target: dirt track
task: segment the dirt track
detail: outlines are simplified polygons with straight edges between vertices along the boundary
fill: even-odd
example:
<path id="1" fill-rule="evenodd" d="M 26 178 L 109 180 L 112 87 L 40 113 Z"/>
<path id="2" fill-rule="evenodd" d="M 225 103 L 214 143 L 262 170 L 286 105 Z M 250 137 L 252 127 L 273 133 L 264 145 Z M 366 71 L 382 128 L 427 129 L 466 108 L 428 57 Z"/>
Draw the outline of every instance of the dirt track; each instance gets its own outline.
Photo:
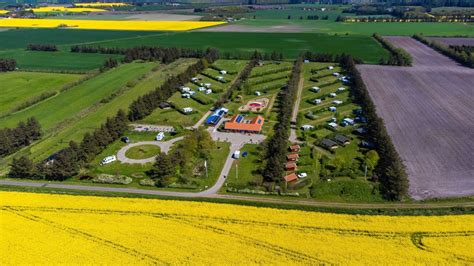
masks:
<path id="1" fill-rule="evenodd" d="M 436 37 L 428 37 L 429 40 L 439 42 L 446 45 L 465 45 L 474 46 L 474 38 L 454 38 Z"/>
<path id="2" fill-rule="evenodd" d="M 410 182 L 410 194 L 415 199 L 422 199 L 436 197 L 452 197 L 474 195 L 474 70 L 460 66 L 457 63 L 409 37 L 387 37 L 394 45 L 406 49 L 414 58 L 414 67 L 401 67 L 366 65 L 358 66 L 371 95 L 377 107 L 378 113 L 384 120 L 394 143 L 407 168 Z"/>
<path id="3" fill-rule="evenodd" d="M 229 24 L 215 27 L 211 27 L 198 30 L 198 31 L 215 32 L 266 32 L 264 33 L 273 32 L 279 32 L 281 33 L 285 32 L 290 33 L 301 32 L 305 30 L 302 27 L 297 25 L 283 25 L 267 26 L 263 27 L 259 26 L 237 25 L 238 24 Z"/>

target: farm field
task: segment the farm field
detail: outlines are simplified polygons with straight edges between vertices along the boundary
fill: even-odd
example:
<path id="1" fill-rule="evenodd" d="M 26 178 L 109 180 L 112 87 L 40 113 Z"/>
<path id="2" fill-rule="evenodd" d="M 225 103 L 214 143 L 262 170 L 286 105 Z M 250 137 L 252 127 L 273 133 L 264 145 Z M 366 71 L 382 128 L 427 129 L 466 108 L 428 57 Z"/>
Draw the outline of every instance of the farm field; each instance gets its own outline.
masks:
<path id="1" fill-rule="evenodd" d="M 208 29 L 203 29 L 199 31 L 226 32 L 277 32 L 280 30 L 284 32 L 304 32 L 345 35 L 346 34 L 360 36 L 371 36 L 375 31 L 382 35 L 410 35 L 417 34 L 421 32 L 426 36 L 465 36 L 474 37 L 474 23 L 453 23 L 441 22 L 437 23 L 423 22 L 410 23 L 402 22 L 386 22 L 382 23 L 372 22 L 336 22 L 333 20 L 301 20 L 296 18 L 291 20 L 285 19 L 249 19 Z"/>
<path id="2" fill-rule="evenodd" d="M 109 58 L 114 58 L 120 60 L 123 56 L 100 54 L 85 54 L 71 53 L 68 51 L 48 52 L 40 51 L 13 50 L 0 50 L 0 58 L 8 58 L 15 59 L 20 70 L 31 70 L 35 71 L 39 70 L 45 72 L 50 71 L 57 72 L 61 71 L 78 72 L 80 73 L 87 72 L 100 68 L 103 64 L 103 62 Z M 74 61 L 74 65 L 70 63 Z"/>
<path id="3" fill-rule="evenodd" d="M 223 24 L 223 22 L 213 22 L 191 21 L 123 21 L 101 20 L 69 20 L 47 19 L 2 19 L 0 22 L 0 27 L 15 28 L 15 27 L 22 28 L 71 28 L 78 29 L 101 30 L 128 30 L 161 31 L 184 31 Z"/>
<path id="4" fill-rule="evenodd" d="M 4 255 L 2 261 L 7 264 L 64 263 L 188 264 L 198 261 L 209 265 L 228 264 L 272 264 L 276 261 L 283 264 L 350 264 L 354 263 L 369 264 L 393 263 L 400 264 L 411 262 L 430 264 L 471 264 L 474 260 L 471 250 L 474 240 L 472 229 L 474 215 L 420 216 L 359 216 L 273 209 L 220 204 L 163 200 L 154 200 L 1 192 L 0 197 L 0 230 L 2 237 L 0 249 Z M 75 246 L 73 253 L 64 251 L 64 246 Z"/>
<path id="5" fill-rule="evenodd" d="M 68 74 L 45 73 L 27 72 L 9 72 L 0 74 L 0 84 L 2 84 L 2 96 L 0 99 L 0 117 L 18 109 L 21 105 L 38 98 L 41 94 L 48 93 L 52 96 L 55 92 L 58 93 L 61 88 L 65 85 L 78 80 L 82 77 L 82 75 Z"/>
<path id="6" fill-rule="evenodd" d="M 367 36 L 338 36 L 322 34 L 298 33 L 263 33 L 221 32 L 196 32 L 184 32 L 163 34 L 138 38 L 132 38 L 124 40 L 106 41 L 98 43 L 103 46 L 116 47 L 131 47 L 139 45 L 154 45 L 191 48 L 204 48 L 211 47 L 218 48 L 222 53 L 226 53 L 250 55 L 253 51 L 257 50 L 269 53 L 273 51 L 282 52 L 285 58 L 294 58 L 302 52 L 307 50 L 332 53 L 336 54 L 345 53 L 350 54 L 365 61 L 367 63 L 377 63 L 381 57 L 385 57 L 389 55 L 380 45 L 371 38 Z"/>
<path id="7" fill-rule="evenodd" d="M 446 45 L 458 45 L 460 46 L 465 45 L 470 46 L 474 46 L 474 38 L 460 38 L 452 37 L 454 38 L 436 37 L 430 37 L 428 38 L 430 41 L 434 41 L 439 42 Z"/>
<path id="8" fill-rule="evenodd" d="M 472 152 L 474 145 L 471 132 L 474 125 L 472 84 L 474 84 L 474 70 L 460 66 L 455 62 L 413 39 L 406 37 L 391 37 L 387 39 L 396 46 L 404 48 L 413 56 L 414 66 L 409 68 L 405 68 L 385 66 L 358 66 L 379 113 L 384 120 L 389 134 L 407 168 L 410 184 L 410 195 L 415 199 L 423 199 L 437 197 L 457 197 L 474 194 L 474 168 L 472 162 Z"/>
<path id="9" fill-rule="evenodd" d="M 86 132 L 89 132 L 98 127 L 104 122 L 106 118 L 114 115 L 121 109 L 126 110 L 132 101 L 137 97 L 150 91 L 160 85 L 168 74 L 175 73 L 179 73 L 196 60 L 193 59 L 181 59 L 169 65 L 164 65 L 159 67 L 154 63 L 136 64 L 136 66 L 126 66 L 129 71 L 133 71 L 133 74 L 129 73 L 121 79 L 116 80 L 122 84 L 112 83 L 116 91 L 116 96 L 104 103 L 95 102 L 85 108 L 83 112 L 80 116 L 64 117 L 68 123 L 64 125 L 58 126 L 52 130 L 52 134 L 40 141 L 28 147 L 28 149 L 23 151 L 29 153 L 32 159 L 40 160 L 52 154 L 65 147 L 71 140 L 80 141 Z M 126 87 L 127 83 L 135 80 L 136 84 L 131 87 Z M 79 86 L 70 90 L 83 90 Z"/>

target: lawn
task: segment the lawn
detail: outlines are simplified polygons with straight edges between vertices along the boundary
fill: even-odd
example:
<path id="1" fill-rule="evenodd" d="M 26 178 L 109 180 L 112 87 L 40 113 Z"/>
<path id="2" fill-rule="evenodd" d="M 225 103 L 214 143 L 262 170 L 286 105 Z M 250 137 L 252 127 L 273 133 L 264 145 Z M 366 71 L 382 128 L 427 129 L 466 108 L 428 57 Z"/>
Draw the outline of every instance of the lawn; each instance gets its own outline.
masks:
<path id="1" fill-rule="evenodd" d="M 64 85 L 78 80 L 82 77 L 81 75 L 48 73 L 30 72 L 21 72 L 17 71 L 13 72 L 0 73 L 0 83 L 2 87 L 1 93 L 2 97 L 0 99 L 0 116 L 3 116 L 9 113 L 20 105 L 39 97 L 42 93 L 50 93 L 59 91 Z"/>
<path id="2" fill-rule="evenodd" d="M 133 147 L 128 150 L 125 154 L 127 158 L 134 159 L 144 159 L 149 158 L 155 156 L 160 153 L 161 150 L 159 146 L 153 145 L 148 145 L 150 144 L 146 145 L 142 145 Z"/>
<path id="3" fill-rule="evenodd" d="M 15 59 L 20 70 L 40 70 L 44 72 L 51 71 L 89 72 L 89 71 L 100 68 L 106 59 L 113 58 L 119 60 L 123 57 L 119 55 L 93 54 L 77 53 L 72 53 L 68 51 L 49 52 L 39 51 L 27 51 L 22 49 L 20 50 L 10 50 L 0 51 L 0 58 L 8 58 Z"/>
<path id="4" fill-rule="evenodd" d="M 256 144 L 245 144 L 241 150 L 240 150 L 242 155 L 245 152 L 249 153 L 246 157 L 242 157 L 234 161 L 226 181 L 226 186 L 221 190 L 225 191 L 226 187 L 232 188 L 243 189 L 255 184 L 261 184 L 263 178 L 259 172 L 259 168 L 261 168 L 261 146 Z"/>

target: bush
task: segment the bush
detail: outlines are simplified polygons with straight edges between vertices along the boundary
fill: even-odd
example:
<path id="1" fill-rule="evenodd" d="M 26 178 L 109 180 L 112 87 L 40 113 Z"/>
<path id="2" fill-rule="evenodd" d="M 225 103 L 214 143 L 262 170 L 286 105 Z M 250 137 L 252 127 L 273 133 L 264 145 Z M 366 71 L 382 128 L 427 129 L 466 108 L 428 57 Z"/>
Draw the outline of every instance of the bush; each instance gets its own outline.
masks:
<path id="1" fill-rule="evenodd" d="M 150 178 L 145 178 L 147 179 L 143 179 L 139 181 L 139 184 L 142 186 L 150 186 L 155 187 L 156 185 L 155 181 L 154 180 Z"/>
<path id="2" fill-rule="evenodd" d="M 121 184 L 125 185 L 129 184 L 133 181 L 130 177 L 122 175 L 115 175 L 117 176 L 105 174 L 100 174 L 95 178 L 91 181 L 95 183 L 114 184 Z"/>

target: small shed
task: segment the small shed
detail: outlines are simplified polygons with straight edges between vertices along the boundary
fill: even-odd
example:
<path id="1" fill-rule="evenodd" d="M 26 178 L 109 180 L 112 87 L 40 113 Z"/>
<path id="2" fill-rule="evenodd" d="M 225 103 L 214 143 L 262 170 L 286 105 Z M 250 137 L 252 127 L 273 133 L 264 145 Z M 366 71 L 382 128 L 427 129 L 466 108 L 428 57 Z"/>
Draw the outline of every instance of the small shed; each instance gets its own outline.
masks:
<path id="1" fill-rule="evenodd" d="M 291 153 L 293 154 L 288 154 L 287 157 L 287 161 L 292 162 L 297 161 L 299 157 L 300 156 L 296 153 Z"/>
<path id="2" fill-rule="evenodd" d="M 296 181 L 298 178 L 296 174 L 294 173 L 292 173 L 284 177 L 285 182 L 287 182 L 287 183 Z"/>
<path id="3" fill-rule="evenodd" d="M 291 152 L 299 152 L 299 151 L 301 147 L 298 145 L 293 145 L 289 146 L 290 153 Z"/>
<path id="4" fill-rule="evenodd" d="M 346 145 L 350 144 L 350 142 L 351 142 L 349 138 L 343 135 L 339 134 L 337 134 L 334 138 L 335 141 L 341 144 Z"/>
<path id="5" fill-rule="evenodd" d="M 288 171 L 296 171 L 297 167 L 296 163 L 292 162 L 289 162 L 285 164 L 285 170 Z"/>
<path id="6" fill-rule="evenodd" d="M 332 149 L 336 149 L 338 147 L 337 143 L 332 140 L 326 138 L 324 139 L 320 142 L 320 145 L 324 148 L 332 150 Z"/>
<path id="7" fill-rule="evenodd" d="M 159 108 L 163 109 L 170 108 L 170 104 L 167 102 L 162 102 L 159 104 Z"/>

